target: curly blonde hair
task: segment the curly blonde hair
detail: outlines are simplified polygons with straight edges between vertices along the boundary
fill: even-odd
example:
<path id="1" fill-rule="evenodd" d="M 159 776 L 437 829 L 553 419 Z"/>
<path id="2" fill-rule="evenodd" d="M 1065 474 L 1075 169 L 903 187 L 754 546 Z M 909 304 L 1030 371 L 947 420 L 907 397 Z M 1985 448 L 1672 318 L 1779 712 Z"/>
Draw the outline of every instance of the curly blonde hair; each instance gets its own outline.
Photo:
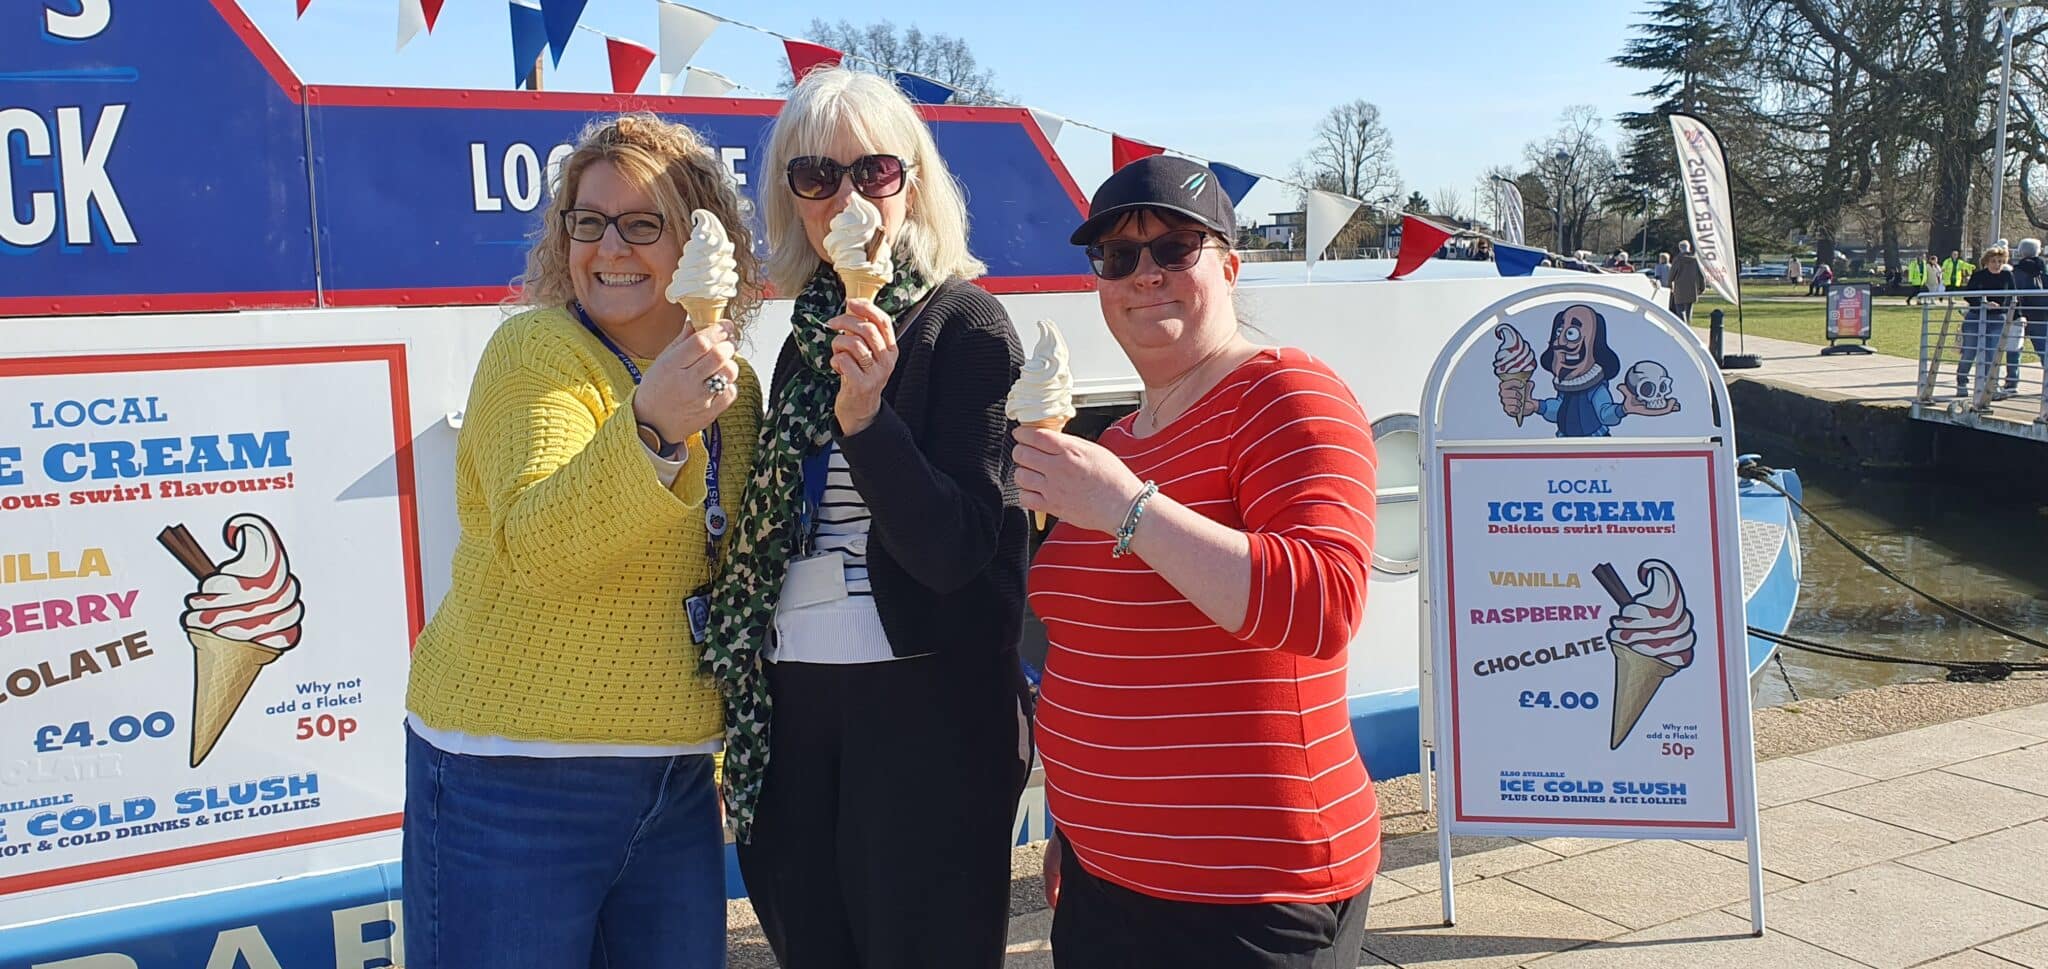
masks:
<path id="1" fill-rule="evenodd" d="M 702 207 L 720 219 L 733 245 L 739 279 L 738 294 L 728 307 L 726 317 L 743 326 L 758 310 L 763 297 L 763 279 L 747 218 L 750 209 L 714 150 L 691 127 L 663 120 L 652 113 L 637 112 L 591 121 L 576 138 L 574 150 L 563 159 L 553 185 L 552 198 L 535 233 L 522 276 L 514 280 L 514 300 L 529 306 L 564 305 L 575 298 L 567 259 L 570 240 L 563 226 L 563 213 L 577 205 L 576 191 L 585 170 L 598 161 L 609 161 L 626 180 L 648 192 L 663 218 L 665 232 L 689 233 L 691 211 Z"/>

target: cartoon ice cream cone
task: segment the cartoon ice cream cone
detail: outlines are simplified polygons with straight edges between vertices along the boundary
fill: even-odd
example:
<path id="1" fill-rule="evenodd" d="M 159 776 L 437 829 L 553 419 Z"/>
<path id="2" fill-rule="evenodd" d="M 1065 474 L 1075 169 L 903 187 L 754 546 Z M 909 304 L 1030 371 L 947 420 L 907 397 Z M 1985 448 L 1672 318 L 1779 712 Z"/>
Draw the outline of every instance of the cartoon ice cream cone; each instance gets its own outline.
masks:
<path id="1" fill-rule="evenodd" d="M 188 596 L 181 622 L 194 649 L 194 687 L 190 765 L 197 768 L 212 751 L 262 670 L 297 645 L 304 611 L 297 578 L 291 574 L 283 546 L 273 526 L 258 515 L 240 514 L 227 519 L 222 534 L 236 555 L 217 567 L 182 525 L 167 528 L 158 538 L 200 581 L 199 590 Z"/>
<path id="2" fill-rule="evenodd" d="M 893 260 L 883 240 L 883 221 L 879 210 L 863 196 L 853 192 L 845 209 L 832 218 L 825 240 L 825 250 L 831 254 L 834 269 L 845 286 L 847 299 L 871 299 L 894 278 Z"/>
<path id="3" fill-rule="evenodd" d="M 1517 401 L 1525 405 L 1529 398 L 1528 388 L 1537 364 L 1535 356 L 1519 332 L 1513 326 L 1503 323 L 1493 331 L 1501 343 L 1494 357 L 1494 371 L 1503 388 L 1513 390 Z M 1518 412 L 1513 416 L 1517 426 L 1522 426 L 1525 415 Z"/>
<path id="4" fill-rule="evenodd" d="M 1031 356 L 1024 365 L 1007 398 L 1006 415 L 1021 425 L 1061 431 L 1077 412 L 1072 402 L 1072 381 L 1067 348 L 1062 334 L 1051 320 L 1041 320 L 1037 322 L 1038 340 Z M 1033 511 L 1034 524 L 1041 530 L 1045 527 L 1045 513 Z"/>
<path id="5" fill-rule="evenodd" d="M 723 317 L 726 306 L 737 294 L 738 277 L 733 244 L 718 217 L 708 210 L 699 209 L 692 212 L 692 230 L 666 294 L 670 300 L 684 306 L 692 329 L 702 329 L 714 325 Z"/>
<path id="6" fill-rule="evenodd" d="M 1632 597 L 1612 567 L 1604 563 L 1593 570 L 1596 578 L 1620 607 L 1610 621 L 1607 635 L 1609 650 L 1615 661 L 1615 687 L 1611 702 L 1610 750 L 1617 749 L 1628 738 L 1665 680 L 1693 663 L 1696 640 L 1692 617 L 1674 569 L 1667 563 L 1653 559 L 1640 563 L 1637 578 L 1647 586 L 1642 594 Z"/>

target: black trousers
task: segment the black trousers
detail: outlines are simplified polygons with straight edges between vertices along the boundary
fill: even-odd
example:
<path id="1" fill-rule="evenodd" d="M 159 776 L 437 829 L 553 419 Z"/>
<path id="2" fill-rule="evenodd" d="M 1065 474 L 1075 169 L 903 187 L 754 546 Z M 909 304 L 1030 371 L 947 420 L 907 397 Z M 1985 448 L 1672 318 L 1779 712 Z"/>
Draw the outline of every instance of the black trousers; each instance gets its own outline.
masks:
<path id="1" fill-rule="evenodd" d="M 1135 892 L 1088 873 L 1069 849 L 1062 853 L 1060 890 L 1050 937 L 1056 969 L 1132 969 L 1136 967 L 1207 967 L 1211 969 L 1355 969 L 1358 965 L 1371 889 L 1336 903 L 1203 904 L 1162 899 Z"/>
<path id="2" fill-rule="evenodd" d="M 935 654 L 867 665 L 770 664 L 768 674 L 773 710 L 770 758 L 752 839 L 738 848 L 741 873 L 772 950 L 783 969 L 1000 969 L 1006 945 L 1013 826 L 1018 800 L 1028 774 L 1029 732 L 1015 652 L 968 655 Z"/>

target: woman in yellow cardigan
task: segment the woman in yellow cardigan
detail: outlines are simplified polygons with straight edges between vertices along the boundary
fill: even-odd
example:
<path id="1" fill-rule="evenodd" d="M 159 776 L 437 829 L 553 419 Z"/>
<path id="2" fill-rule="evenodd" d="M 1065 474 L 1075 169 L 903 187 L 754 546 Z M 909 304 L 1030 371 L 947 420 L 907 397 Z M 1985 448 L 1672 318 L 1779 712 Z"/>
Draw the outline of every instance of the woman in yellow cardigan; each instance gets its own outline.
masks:
<path id="1" fill-rule="evenodd" d="M 522 277 L 525 312 L 507 321 L 487 345 L 475 377 L 457 450 L 456 489 L 461 528 L 450 593 L 416 644 L 411 668 L 403 868 L 407 965 L 413 969 L 560 969 L 565 966 L 696 967 L 724 965 L 723 841 L 712 764 L 724 728 L 717 687 L 700 673 L 687 600 L 705 589 L 723 547 L 724 518 L 751 473 L 761 402 L 757 377 L 736 354 L 732 325 L 692 328 L 682 307 L 664 297 L 698 208 L 715 214 L 732 240 L 739 284 L 727 317 L 745 321 L 760 305 L 760 278 L 737 194 L 714 150 L 687 128 L 646 115 L 627 115 L 588 127 L 567 159 Z"/>

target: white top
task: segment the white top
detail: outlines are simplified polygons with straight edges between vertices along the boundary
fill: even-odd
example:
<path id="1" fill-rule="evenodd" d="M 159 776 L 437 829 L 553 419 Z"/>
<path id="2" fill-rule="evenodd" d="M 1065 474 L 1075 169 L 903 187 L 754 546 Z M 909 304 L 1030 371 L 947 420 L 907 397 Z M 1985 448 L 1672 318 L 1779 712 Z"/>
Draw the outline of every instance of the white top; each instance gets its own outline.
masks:
<path id="1" fill-rule="evenodd" d="M 795 567 L 785 579 L 775 621 L 776 634 L 763 656 L 771 662 L 848 664 L 892 661 L 898 658 L 891 650 L 875 604 L 866 562 L 871 519 L 867 503 L 853 485 L 848 464 L 836 442 L 828 447 L 827 478 L 813 530 L 812 555 L 838 558 L 844 585 L 844 596 L 831 595 L 823 601 L 816 590 L 797 588 L 803 580 Z"/>
<path id="2" fill-rule="evenodd" d="M 717 753 L 722 747 L 722 740 L 717 738 L 694 744 L 668 745 L 623 745 L 524 740 L 493 735 L 472 734 L 429 727 L 408 711 L 407 722 L 412 732 L 437 749 L 447 753 L 469 756 L 509 756 L 543 758 L 606 757 L 668 757 Z M 665 488 L 671 487 L 683 466 L 683 461 L 667 461 L 642 446 L 659 480 Z"/>

